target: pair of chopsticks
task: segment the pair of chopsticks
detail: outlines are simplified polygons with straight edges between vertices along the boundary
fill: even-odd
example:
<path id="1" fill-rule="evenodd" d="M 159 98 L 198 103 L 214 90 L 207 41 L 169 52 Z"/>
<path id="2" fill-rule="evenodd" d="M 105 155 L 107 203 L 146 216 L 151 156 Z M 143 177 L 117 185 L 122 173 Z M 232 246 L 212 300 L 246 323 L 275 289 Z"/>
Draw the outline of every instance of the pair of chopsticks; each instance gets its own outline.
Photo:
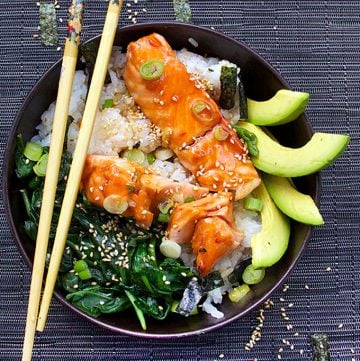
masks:
<path id="1" fill-rule="evenodd" d="M 97 57 L 88 94 L 78 139 L 74 153 L 62 204 L 49 266 L 41 305 L 39 310 L 42 283 L 44 272 L 47 249 L 55 198 L 68 114 L 72 85 L 76 67 L 82 22 L 82 18 L 85 0 L 72 0 L 72 4 L 69 9 L 69 17 L 68 26 L 69 34 L 66 40 L 59 83 L 53 127 L 43 194 L 31 282 L 23 350 L 22 361 L 30 361 L 32 357 L 32 352 L 36 330 L 43 331 L 45 326 L 48 312 L 56 281 L 77 196 L 89 144 L 94 124 L 95 117 L 110 57 L 123 0 L 110 0 L 103 29 Z"/>

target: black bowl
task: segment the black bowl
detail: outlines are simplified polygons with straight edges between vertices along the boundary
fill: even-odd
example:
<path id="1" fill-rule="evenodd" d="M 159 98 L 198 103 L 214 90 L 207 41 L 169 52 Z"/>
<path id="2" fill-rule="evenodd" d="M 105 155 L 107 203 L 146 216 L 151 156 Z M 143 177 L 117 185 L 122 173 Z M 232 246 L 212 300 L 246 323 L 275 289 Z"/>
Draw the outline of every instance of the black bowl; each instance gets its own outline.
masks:
<path id="1" fill-rule="evenodd" d="M 267 272 L 264 280 L 254 287 L 250 297 L 238 304 L 231 303 L 226 296 L 220 309 L 226 316 L 220 320 L 202 313 L 188 318 L 183 318 L 171 315 L 171 319 L 165 322 L 149 321 L 147 332 L 142 331 L 135 315 L 130 313 L 113 315 L 104 315 L 96 319 L 87 315 L 65 300 L 65 293 L 59 289 L 55 289 L 55 296 L 65 305 L 79 315 L 95 324 L 113 331 L 141 337 L 167 338 L 188 336 L 205 332 L 221 327 L 239 318 L 260 305 L 283 283 L 301 256 L 311 235 L 311 227 L 293 222 L 288 250 L 281 260 Z M 280 88 L 290 88 L 283 78 L 263 59 L 245 45 L 214 31 L 191 25 L 175 23 L 160 23 L 158 24 L 143 24 L 125 27 L 118 30 L 114 44 L 126 47 L 128 43 L 152 32 L 158 32 L 166 38 L 174 49 L 185 47 L 194 52 L 227 59 L 241 66 L 246 90 L 249 97 L 259 100 L 269 98 Z M 26 235 L 22 228 L 24 217 L 24 207 L 18 191 L 14 170 L 14 153 L 17 133 L 21 133 L 27 141 L 32 136 L 43 112 L 56 97 L 61 64 L 58 60 L 42 77 L 26 98 L 16 118 L 10 133 L 5 156 L 3 188 L 6 215 L 14 238 L 27 264 L 31 267 L 34 253 L 34 244 Z M 283 144 L 295 147 L 301 146 L 309 140 L 312 134 L 312 129 L 304 114 L 299 119 L 287 125 L 276 127 L 276 137 Z M 300 190 L 312 196 L 318 202 L 320 190 L 319 174 L 296 179 L 296 184 Z M 189 41 L 189 37 L 197 41 L 198 46 L 194 47 Z M 99 41 L 99 37 L 91 40 Z"/>

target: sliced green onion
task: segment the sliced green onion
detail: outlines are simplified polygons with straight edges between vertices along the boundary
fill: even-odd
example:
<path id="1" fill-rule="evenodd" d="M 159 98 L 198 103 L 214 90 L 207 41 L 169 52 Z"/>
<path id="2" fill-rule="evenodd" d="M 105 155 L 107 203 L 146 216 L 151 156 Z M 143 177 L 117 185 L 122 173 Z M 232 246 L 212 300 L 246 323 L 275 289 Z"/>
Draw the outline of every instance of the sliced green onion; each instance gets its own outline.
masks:
<path id="1" fill-rule="evenodd" d="M 92 276 L 90 269 L 85 269 L 87 270 L 84 270 L 78 273 L 79 278 L 82 280 L 87 280 L 93 277 Z"/>
<path id="2" fill-rule="evenodd" d="M 92 277 L 91 272 L 87 264 L 84 260 L 77 260 L 74 265 L 74 269 L 78 274 L 79 278 L 82 280 L 86 280 L 91 278 Z"/>
<path id="3" fill-rule="evenodd" d="M 36 143 L 32 142 L 27 142 L 24 149 L 23 153 L 27 159 L 34 161 L 38 161 L 41 157 L 43 153 L 43 149 L 42 146 Z"/>
<path id="4" fill-rule="evenodd" d="M 171 208 L 173 207 L 174 203 L 172 199 L 167 199 L 160 203 L 159 203 L 158 207 L 161 213 L 166 214 L 168 214 Z"/>
<path id="5" fill-rule="evenodd" d="M 119 195 L 114 194 L 108 196 L 104 199 L 103 204 L 104 209 L 110 213 L 115 214 L 120 214 L 124 213 L 127 209 L 128 208 L 128 204 L 127 200 L 123 197 Z"/>
<path id="6" fill-rule="evenodd" d="M 194 114 L 197 115 L 206 109 L 207 106 L 205 102 L 201 101 L 196 101 L 198 102 L 193 103 L 191 108 Z"/>
<path id="7" fill-rule="evenodd" d="M 207 121 L 212 121 L 213 117 L 213 111 L 211 106 L 207 103 L 202 100 L 196 100 L 192 102 L 191 107 L 192 112 L 200 121 L 209 122 Z"/>
<path id="8" fill-rule="evenodd" d="M 170 218 L 170 215 L 169 214 L 159 213 L 158 220 L 159 222 L 164 223 L 168 223 Z"/>
<path id="9" fill-rule="evenodd" d="M 154 80 L 160 78 L 164 71 L 164 64 L 162 61 L 154 59 L 155 60 L 150 60 L 146 62 L 140 67 L 139 71 L 141 76 L 146 80 Z"/>
<path id="10" fill-rule="evenodd" d="M 74 269 L 76 272 L 80 272 L 83 271 L 83 270 L 88 268 L 88 266 L 85 260 L 79 260 L 77 261 L 76 261 L 74 265 Z"/>
<path id="11" fill-rule="evenodd" d="M 45 176 L 46 172 L 47 165 L 48 161 L 48 157 L 49 157 L 48 153 L 45 154 L 44 153 L 34 166 L 33 168 L 34 172 L 37 176 L 41 177 Z"/>
<path id="12" fill-rule="evenodd" d="M 229 298 L 231 301 L 232 302 L 236 303 L 240 301 L 243 297 L 251 291 L 250 287 L 246 284 L 243 284 L 233 289 L 229 294 Z"/>
<path id="13" fill-rule="evenodd" d="M 260 212 L 261 211 L 263 206 L 263 202 L 261 199 L 252 197 L 246 197 L 244 201 L 244 208 L 247 210 Z"/>
<path id="14" fill-rule="evenodd" d="M 264 279 L 265 275 L 265 269 L 255 269 L 252 264 L 249 264 L 245 269 L 242 275 L 242 278 L 245 283 L 251 285 L 257 284 L 261 282 Z"/>
<path id="15" fill-rule="evenodd" d="M 114 103 L 112 98 L 108 98 L 110 99 L 105 99 L 102 105 L 102 109 L 110 108 L 112 107 Z"/>
<path id="16" fill-rule="evenodd" d="M 184 203 L 189 203 L 194 201 L 197 199 L 193 196 L 191 196 L 187 197 L 184 201 Z"/>
<path id="17" fill-rule="evenodd" d="M 132 161 L 136 162 L 140 164 L 144 163 L 145 159 L 145 154 L 139 149 L 128 149 L 130 150 L 126 150 L 123 154 L 124 157 L 131 161 Z"/>
<path id="18" fill-rule="evenodd" d="M 227 139 L 229 135 L 229 133 L 221 126 L 216 126 L 214 130 L 214 135 L 215 139 L 219 141 L 223 141 Z"/>
<path id="19" fill-rule="evenodd" d="M 174 154 L 172 150 L 168 148 L 159 148 L 155 150 L 154 154 L 156 158 L 162 161 L 168 160 L 174 156 Z"/>
<path id="20" fill-rule="evenodd" d="M 152 165 L 154 163 L 155 159 L 155 157 L 153 153 L 149 153 L 148 155 L 147 153 L 147 161 L 149 165 Z"/>
<path id="21" fill-rule="evenodd" d="M 166 257 L 172 258 L 175 259 L 179 258 L 181 254 L 181 246 L 177 243 L 171 240 L 164 239 L 160 245 L 160 252 Z"/>

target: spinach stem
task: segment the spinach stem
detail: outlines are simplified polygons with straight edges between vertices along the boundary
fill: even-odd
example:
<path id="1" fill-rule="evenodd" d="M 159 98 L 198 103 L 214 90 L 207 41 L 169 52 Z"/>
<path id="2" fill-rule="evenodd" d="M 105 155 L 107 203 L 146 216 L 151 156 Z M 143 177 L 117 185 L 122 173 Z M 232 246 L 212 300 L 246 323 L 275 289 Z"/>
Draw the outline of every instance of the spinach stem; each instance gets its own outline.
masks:
<path id="1" fill-rule="evenodd" d="M 124 291 L 133 306 L 139 320 L 142 328 L 145 332 L 146 328 L 147 330 L 146 323 L 143 311 L 138 308 L 135 303 L 135 297 L 127 290 Z"/>
<path id="2" fill-rule="evenodd" d="M 27 216 L 30 217 L 31 217 L 31 210 L 32 210 L 30 201 L 26 189 L 21 189 L 20 192 L 22 196 L 25 205 Z"/>

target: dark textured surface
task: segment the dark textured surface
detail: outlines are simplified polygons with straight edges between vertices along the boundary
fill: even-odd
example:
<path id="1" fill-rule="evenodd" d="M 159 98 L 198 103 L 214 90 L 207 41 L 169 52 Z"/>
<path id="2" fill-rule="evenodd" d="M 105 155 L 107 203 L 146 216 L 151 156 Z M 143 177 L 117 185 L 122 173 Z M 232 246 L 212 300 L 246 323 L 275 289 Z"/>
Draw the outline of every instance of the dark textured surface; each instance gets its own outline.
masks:
<path id="1" fill-rule="evenodd" d="M 352 141 L 345 154 L 332 166 L 322 172 L 322 184 L 321 211 L 326 222 L 325 226 L 316 228 L 307 251 L 288 280 L 289 290 L 276 292 L 272 298 L 275 305 L 264 312 L 265 318 L 261 339 L 250 352 L 243 349 L 257 323 L 257 311 L 218 331 L 188 339 L 161 341 L 136 339 L 104 331 L 75 316 L 57 302 L 53 301 L 45 334 L 37 336 L 34 351 L 34 360 L 207 360 L 276 360 L 282 346 L 281 358 L 287 360 L 311 360 L 309 335 L 315 332 L 328 333 L 332 360 L 360 360 L 360 329 L 359 325 L 360 275 L 359 163 L 360 73 L 360 3 L 356 1 L 199 1 L 191 1 L 194 24 L 211 27 L 249 45 L 272 64 L 285 78 L 293 88 L 310 92 L 312 96 L 307 113 L 315 130 L 347 133 L 352 136 Z M 62 53 L 55 48 L 41 46 L 39 39 L 33 38 L 33 34 L 37 33 L 38 11 L 35 1 L 22 2 L 15 0 L 10 3 L 0 0 L 1 13 L 0 18 L 0 157 L 3 157 L 7 136 L 16 113 L 26 95 L 43 73 Z M 2 203 L 0 209 L 0 360 L 20 360 L 27 305 L 30 273 L 17 250 L 5 220 Z M 124 6 L 121 24 L 129 24 L 127 10 L 138 11 L 137 22 L 175 20 L 171 1 L 154 0 L 150 1 L 139 0 L 137 4 L 129 0 L 131 7 Z M 83 40 L 100 33 L 107 6 L 106 2 L 89 0 L 85 15 Z M 59 24 L 60 38 L 64 39 L 66 31 L 67 3 L 61 0 L 57 15 L 65 21 Z M 285 307 L 289 320 L 283 320 L 280 307 Z M 293 350 L 287 345 L 287 341 L 295 346 Z"/>

